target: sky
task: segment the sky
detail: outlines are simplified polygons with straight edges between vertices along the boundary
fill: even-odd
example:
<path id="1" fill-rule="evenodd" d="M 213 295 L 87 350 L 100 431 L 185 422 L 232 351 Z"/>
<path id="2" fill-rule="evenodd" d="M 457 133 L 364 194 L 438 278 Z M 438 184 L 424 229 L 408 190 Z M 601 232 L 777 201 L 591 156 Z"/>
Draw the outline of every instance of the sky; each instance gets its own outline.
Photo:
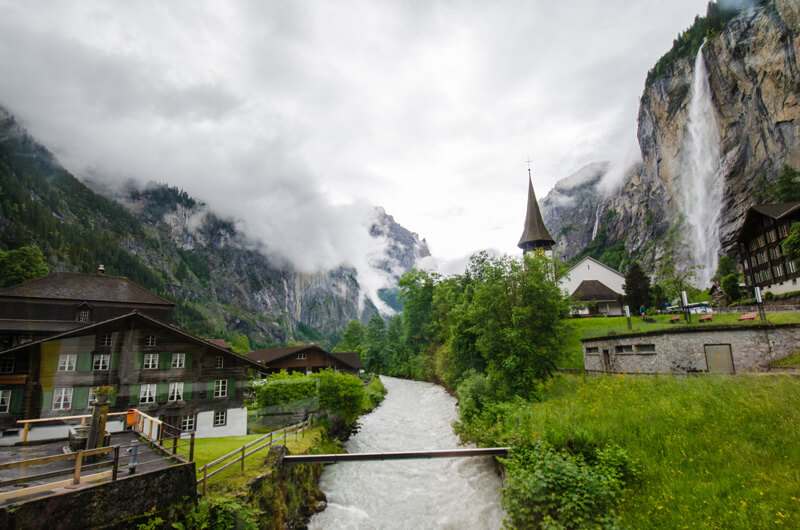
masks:
<path id="1" fill-rule="evenodd" d="M 697 15 L 705 13 L 706 0 L 543 0 L 482 2 L 469 0 L 201 1 L 0 1 L 0 102 L 76 176 L 113 186 L 132 179 L 142 184 L 153 181 L 180 187 L 223 216 L 233 218 L 248 237 L 302 270 L 317 271 L 348 263 L 362 270 L 377 250 L 366 231 L 380 205 L 402 225 L 426 239 L 441 271 L 457 273 L 466 256 L 484 248 L 515 255 L 525 213 L 529 159 L 537 195 L 541 200 L 557 182 L 591 162 L 609 160 L 618 173 L 637 159 L 636 116 L 646 73 Z"/>

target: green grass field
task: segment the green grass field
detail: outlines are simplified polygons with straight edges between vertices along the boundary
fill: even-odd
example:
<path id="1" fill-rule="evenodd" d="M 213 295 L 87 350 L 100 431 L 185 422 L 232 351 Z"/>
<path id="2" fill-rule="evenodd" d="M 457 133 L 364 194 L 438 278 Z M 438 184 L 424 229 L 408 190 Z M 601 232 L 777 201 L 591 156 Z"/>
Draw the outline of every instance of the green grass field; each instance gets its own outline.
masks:
<path id="1" fill-rule="evenodd" d="M 516 402 L 506 408 L 494 437 L 498 444 L 510 436 L 542 438 L 559 448 L 575 451 L 588 446 L 600 446 L 608 442 L 619 444 L 641 463 L 642 479 L 625 489 L 618 511 L 621 527 L 640 528 L 800 528 L 800 438 L 797 433 L 800 422 L 800 378 L 769 375 L 746 376 L 662 377 L 603 376 L 599 377 L 557 376 L 542 388 L 544 401 L 523 406 Z"/>

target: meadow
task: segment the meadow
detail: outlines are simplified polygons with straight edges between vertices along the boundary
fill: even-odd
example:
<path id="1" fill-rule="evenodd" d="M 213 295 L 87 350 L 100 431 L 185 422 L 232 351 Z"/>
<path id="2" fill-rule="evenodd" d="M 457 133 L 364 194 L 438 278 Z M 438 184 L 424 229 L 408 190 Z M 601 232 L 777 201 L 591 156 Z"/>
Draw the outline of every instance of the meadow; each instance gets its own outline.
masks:
<path id="1" fill-rule="evenodd" d="M 800 379 L 789 376 L 763 375 L 731 376 L 604 376 L 598 377 L 558 376 L 541 386 L 541 401 L 533 403 L 518 400 L 501 406 L 496 422 L 483 433 L 483 443 L 528 443 L 539 438 L 572 455 L 591 454 L 594 449 L 615 443 L 639 463 L 640 478 L 626 486 L 619 498 L 616 513 L 620 526 L 634 528 L 735 528 L 800 527 L 800 441 L 797 434 L 800 423 Z"/>

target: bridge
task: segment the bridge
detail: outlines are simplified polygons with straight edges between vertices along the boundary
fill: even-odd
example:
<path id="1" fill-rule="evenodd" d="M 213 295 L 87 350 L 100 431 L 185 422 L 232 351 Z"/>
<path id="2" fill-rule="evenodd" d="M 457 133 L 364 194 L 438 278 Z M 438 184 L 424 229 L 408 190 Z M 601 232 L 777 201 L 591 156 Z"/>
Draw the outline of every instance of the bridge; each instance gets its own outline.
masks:
<path id="1" fill-rule="evenodd" d="M 301 455 L 287 455 L 283 457 L 283 463 L 294 464 L 318 463 L 329 464 L 338 462 L 359 461 L 372 461 L 439 458 L 456 457 L 499 456 L 504 457 L 508 455 L 509 447 L 496 447 L 494 448 L 470 448 L 446 450 L 388 452 L 341 454 Z"/>

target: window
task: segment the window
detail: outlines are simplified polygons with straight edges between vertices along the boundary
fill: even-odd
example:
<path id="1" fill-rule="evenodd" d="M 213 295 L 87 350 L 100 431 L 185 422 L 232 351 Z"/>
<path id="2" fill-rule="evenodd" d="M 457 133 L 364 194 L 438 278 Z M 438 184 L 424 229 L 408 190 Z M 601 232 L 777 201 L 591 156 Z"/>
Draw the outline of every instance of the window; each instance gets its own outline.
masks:
<path id="1" fill-rule="evenodd" d="M 78 311 L 77 320 L 79 322 L 84 323 L 89 322 L 90 318 L 90 310 L 86 309 L 82 309 Z"/>
<path id="2" fill-rule="evenodd" d="M 797 270 L 797 266 L 795 261 L 790 261 L 786 262 L 787 269 L 789 273 L 795 273 Z"/>
<path id="3" fill-rule="evenodd" d="M 760 247 L 764 246 L 766 244 L 764 235 L 760 235 L 757 239 L 758 245 Z"/>
<path id="4" fill-rule="evenodd" d="M 171 368 L 185 368 L 185 353 L 173 353 L 171 361 Z"/>
<path id="5" fill-rule="evenodd" d="M 751 251 L 754 251 L 757 247 L 757 241 L 755 240 L 751 240 L 749 243 L 749 247 Z"/>
<path id="6" fill-rule="evenodd" d="M 109 364 L 110 354 L 95 354 L 93 357 L 93 370 L 98 371 L 107 371 L 109 368 Z"/>
<path id="7" fill-rule="evenodd" d="M 588 347 L 587 345 L 586 349 L 585 349 L 587 354 L 595 354 L 599 353 L 599 347 Z"/>
<path id="8" fill-rule="evenodd" d="M 774 267 L 774 276 L 777 278 L 784 275 L 783 268 L 783 264 L 779 264 Z"/>
<path id="9" fill-rule="evenodd" d="M 752 267 L 755 268 L 757 266 L 757 262 L 755 257 L 752 257 L 751 260 Z"/>
<path id="10" fill-rule="evenodd" d="M 776 241 L 777 237 L 776 231 L 773 229 L 766 234 L 766 238 L 769 243 L 772 243 Z"/>
<path id="11" fill-rule="evenodd" d="M 175 382 L 169 384 L 168 401 L 172 402 L 181 401 L 183 400 L 184 388 L 184 382 Z"/>
<path id="12" fill-rule="evenodd" d="M 213 425 L 214 427 L 225 426 L 227 422 L 227 411 L 214 411 Z"/>
<path id="13" fill-rule="evenodd" d="M 158 369 L 158 354 L 152 353 L 144 354 L 143 369 Z"/>
<path id="14" fill-rule="evenodd" d="M 195 431 L 195 416 L 196 415 L 192 414 L 182 416 L 181 421 L 181 430 L 186 432 Z"/>
<path id="15" fill-rule="evenodd" d="M 787 237 L 789 232 L 789 226 L 785 224 L 779 227 L 779 233 L 781 237 Z"/>
<path id="16" fill-rule="evenodd" d="M 142 384 L 140 388 L 139 401 L 141 403 L 155 403 L 156 391 L 156 384 Z"/>
<path id="17" fill-rule="evenodd" d="M 296 355 L 296 359 L 299 360 L 304 360 L 308 357 L 306 357 L 306 353 L 299 353 Z"/>
<path id="18" fill-rule="evenodd" d="M 11 390 L 2 390 L 0 393 L 0 413 L 8 413 L 10 409 L 11 394 Z"/>
<path id="19" fill-rule="evenodd" d="M 15 366 L 15 359 L 11 357 L 4 357 L 0 359 L 0 373 L 13 373 Z"/>
<path id="20" fill-rule="evenodd" d="M 75 371 L 77 358 L 77 354 L 63 354 L 59 356 L 59 360 L 58 371 Z"/>
<path id="21" fill-rule="evenodd" d="M 772 279 L 771 272 L 769 268 L 768 268 L 763 271 L 763 276 L 765 280 L 770 280 Z"/>
<path id="22" fill-rule="evenodd" d="M 215 368 L 220 369 L 224 367 L 224 357 L 221 355 L 217 355 L 216 358 L 215 364 Z"/>
<path id="23" fill-rule="evenodd" d="M 748 270 L 749 266 L 749 263 L 747 259 L 746 258 L 743 262 L 743 268 L 744 270 Z"/>
<path id="24" fill-rule="evenodd" d="M 615 351 L 618 353 L 632 353 L 633 351 L 633 345 L 619 345 L 615 347 Z"/>
<path id="25" fill-rule="evenodd" d="M 223 397 L 227 397 L 227 386 L 228 380 L 224 379 L 214 381 L 214 398 Z"/>
<path id="26" fill-rule="evenodd" d="M 73 388 L 54 388 L 53 395 L 52 410 L 67 410 L 72 408 L 72 400 Z"/>
<path id="27" fill-rule="evenodd" d="M 654 353 L 655 351 L 655 345 L 653 344 L 637 344 L 635 347 L 636 351 L 639 352 Z"/>
<path id="28" fill-rule="evenodd" d="M 112 335 L 110 334 L 104 334 L 106 335 L 102 335 L 100 341 L 100 345 L 104 347 L 108 347 L 112 346 Z"/>
<path id="29" fill-rule="evenodd" d="M 769 255 L 772 260 L 776 260 L 781 257 L 780 247 L 776 246 L 777 247 L 771 247 L 769 250 Z"/>
<path id="30" fill-rule="evenodd" d="M 150 335 L 145 337 L 145 347 L 151 348 L 156 346 L 156 337 L 152 335 Z"/>

